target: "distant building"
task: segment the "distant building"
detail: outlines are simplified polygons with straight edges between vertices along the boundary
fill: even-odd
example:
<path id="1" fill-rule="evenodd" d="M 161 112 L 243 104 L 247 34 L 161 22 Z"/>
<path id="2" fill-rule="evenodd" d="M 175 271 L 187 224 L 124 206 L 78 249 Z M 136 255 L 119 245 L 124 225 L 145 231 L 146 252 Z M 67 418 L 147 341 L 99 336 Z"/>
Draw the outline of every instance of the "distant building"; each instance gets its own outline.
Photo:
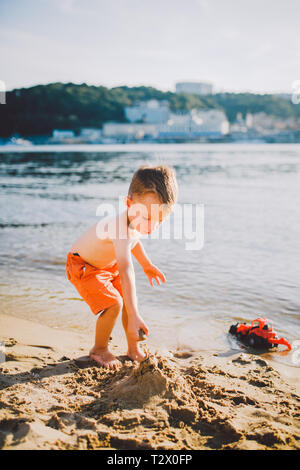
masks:
<path id="1" fill-rule="evenodd" d="M 157 135 L 161 138 L 172 138 L 191 139 L 201 137 L 219 138 L 229 133 L 229 123 L 224 112 L 222 111 L 213 109 L 209 110 L 200 110 L 194 109 L 186 114 L 171 114 L 170 118 L 167 122 L 158 126 L 159 134 Z"/>
<path id="2" fill-rule="evenodd" d="M 84 140 L 89 142 L 93 142 L 100 141 L 102 136 L 102 130 L 97 128 L 81 128 L 80 132 L 79 137 L 80 138 Z"/>
<path id="3" fill-rule="evenodd" d="M 142 139 L 145 137 L 150 137 L 152 138 L 157 136 L 157 128 L 155 124 L 141 123 L 126 123 L 110 122 L 106 122 L 103 126 L 103 137 L 109 137 L 125 139 Z"/>
<path id="4" fill-rule="evenodd" d="M 213 93 L 213 87 L 212 83 L 204 82 L 177 82 L 176 85 L 176 93 L 183 93 L 201 95 L 208 95 Z"/>
<path id="5" fill-rule="evenodd" d="M 242 113 L 238 112 L 235 120 L 230 126 L 230 132 L 232 135 L 236 135 L 245 134 L 253 127 L 253 116 L 251 113 L 247 113 L 244 119 Z"/>
<path id="6" fill-rule="evenodd" d="M 253 140 L 264 142 L 296 142 L 300 134 L 300 119 L 294 117 L 284 118 L 264 113 L 266 112 L 260 112 L 256 113 L 248 113 L 243 117 L 242 113 L 237 113 L 236 120 L 230 124 L 230 138 L 235 141 L 240 140 L 246 141 Z"/>
<path id="7" fill-rule="evenodd" d="M 61 130 L 55 129 L 54 131 L 53 129 L 52 135 L 53 139 L 58 140 L 71 139 L 75 137 L 75 135 L 74 131 L 70 130 Z"/>
<path id="8" fill-rule="evenodd" d="M 169 113 L 169 106 L 167 100 L 160 101 L 153 99 L 152 100 L 144 101 L 136 103 L 134 106 L 128 106 L 124 108 L 126 118 L 133 123 L 137 122 L 154 123 L 159 123 L 164 122 L 168 119 Z"/>
<path id="9" fill-rule="evenodd" d="M 193 140 L 199 137 L 208 138 L 220 138 L 229 133 L 229 123 L 224 112 L 220 110 L 214 109 L 203 110 L 195 109 L 186 112 L 172 113 L 167 105 L 156 100 L 151 100 L 147 102 L 140 102 L 131 107 L 127 107 L 126 112 L 126 117 L 132 121 L 129 123 L 121 123 L 112 121 L 104 123 L 102 131 L 102 139 L 113 139 L 121 141 L 126 141 L 147 139 L 152 140 L 157 138 L 162 140 L 172 139 Z M 140 122 L 143 118 L 145 122 Z"/>
<path id="10" fill-rule="evenodd" d="M 252 128 L 253 126 L 254 121 L 253 114 L 249 113 L 247 113 L 246 116 L 245 121 L 247 128 Z"/>
<path id="11" fill-rule="evenodd" d="M 264 112 L 261 112 L 253 114 L 253 126 L 258 133 L 265 134 L 272 133 L 280 131 L 290 130 L 295 131 L 299 131 L 300 127 L 300 119 L 294 118 L 295 117 L 283 118 L 277 117 L 272 115 L 268 115 Z"/>

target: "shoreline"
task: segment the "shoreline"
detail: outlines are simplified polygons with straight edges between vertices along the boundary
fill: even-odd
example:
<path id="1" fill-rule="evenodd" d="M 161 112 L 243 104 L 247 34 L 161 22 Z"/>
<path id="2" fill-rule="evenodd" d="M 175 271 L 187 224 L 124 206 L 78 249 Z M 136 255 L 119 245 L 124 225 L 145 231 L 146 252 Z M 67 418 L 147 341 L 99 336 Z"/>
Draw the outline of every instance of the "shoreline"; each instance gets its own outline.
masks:
<path id="1" fill-rule="evenodd" d="M 136 150 L 141 151 L 153 151 L 158 150 L 167 152 L 177 150 L 191 152 L 196 152 L 208 150 L 220 151 L 225 145 L 227 149 L 237 150 L 238 146 L 244 148 L 248 145 L 253 149 L 255 146 L 259 151 L 269 146 L 273 146 L 280 149 L 290 149 L 294 147 L 299 147 L 300 142 L 268 142 L 246 141 L 237 141 L 235 142 L 202 142 L 164 143 L 131 143 L 91 144 L 43 144 L 21 145 L 0 145 L 0 153 L 33 153 L 72 152 L 131 152 Z"/>
<path id="2" fill-rule="evenodd" d="M 5 362 L 0 363 L 0 449 L 230 449 L 300 449 L 299 413 L 300 407 L 298 369 L 279 364 L 273 367 L 265 358 L 239 351 L 229 351 L 225 353 L 192 353 L 188 351 L 176 351 L 162 354 L 147 344 L 148 358 L 140 364 L 131 362 L 112 340 L 111 351 L 120 357 L 123 367 L 118 371 L 110 371 L 97 366 L 86 356 L 90 343 L 90 337 L 82 333 L 56 329 L 8 315 L 0 315 L 0 342 L 5 345 Z"/>

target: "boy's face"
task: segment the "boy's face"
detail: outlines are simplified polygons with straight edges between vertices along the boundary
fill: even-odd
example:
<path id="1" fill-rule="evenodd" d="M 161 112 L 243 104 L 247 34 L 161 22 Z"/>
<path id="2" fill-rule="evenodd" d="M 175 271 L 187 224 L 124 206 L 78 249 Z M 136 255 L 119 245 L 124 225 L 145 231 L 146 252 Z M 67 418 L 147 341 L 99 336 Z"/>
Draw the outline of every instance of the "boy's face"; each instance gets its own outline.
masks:
<path id="1" fill-rule="evenodd" d="M 161 203 L 158 197 L 155 193 L 148 192 L 148 193 L 141 195 L 133 194 L 132 198 L 126 196 L 126 203 L 128 211 L 129 226 L 142 234 L 149 234 L 157 228 L 161 223 L 170 213 L 172 209 L 166 205 Z"/>

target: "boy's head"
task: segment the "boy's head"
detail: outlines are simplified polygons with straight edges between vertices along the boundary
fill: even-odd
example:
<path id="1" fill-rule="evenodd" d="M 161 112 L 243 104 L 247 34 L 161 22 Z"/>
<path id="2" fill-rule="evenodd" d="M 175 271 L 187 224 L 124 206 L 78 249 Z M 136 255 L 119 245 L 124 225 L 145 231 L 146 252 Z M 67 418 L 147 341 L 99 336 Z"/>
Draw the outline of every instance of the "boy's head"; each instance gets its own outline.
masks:
<path id="1" fill-rule="evenodd" d="M 178 187 L 176 179 L 175 170 L 170 167 L 162 165 L 153 166 L 143 165 L 134 174 L 129 189 L 126 203 L 128 210 L 128 216 L 130 225 L 143 234 L 148 234 L 155 230 L 159 225 L 171 212 L 177 200 L 178 194 Z"/>

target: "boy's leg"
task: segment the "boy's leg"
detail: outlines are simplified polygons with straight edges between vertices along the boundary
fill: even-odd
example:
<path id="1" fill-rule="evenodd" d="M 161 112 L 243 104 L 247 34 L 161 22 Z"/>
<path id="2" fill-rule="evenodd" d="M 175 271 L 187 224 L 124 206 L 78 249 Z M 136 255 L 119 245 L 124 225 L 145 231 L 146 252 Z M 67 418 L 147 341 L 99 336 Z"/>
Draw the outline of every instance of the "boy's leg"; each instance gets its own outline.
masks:
<path id="1" fill-rule="evenodd" d="M 103 366 L 113 369 L 118 367 L 122 365 L 120 361 L 108 350 L 109 339 L 117 318 L 122 308 L 122 299 L 110 307 L 105 310 L 98 318 L 96 326 L 95 340 L 95 344 L 89 353 L 91 358 Z"/>
<path id="2" fill-rule="evenodd" d="M 140 349 L 139 341 L 132 341 L 132 339 L 129 339 L 127 334 L 128 316 L 128 315 L 125 304 L 123 304 L 122 313 L 122 322 L 126 335 L 128 346 L 128 350 L 127 355 L 133 360 L 135 360 L 139 362 L 143 360 L 144 359 L 146 355 Z"/>

